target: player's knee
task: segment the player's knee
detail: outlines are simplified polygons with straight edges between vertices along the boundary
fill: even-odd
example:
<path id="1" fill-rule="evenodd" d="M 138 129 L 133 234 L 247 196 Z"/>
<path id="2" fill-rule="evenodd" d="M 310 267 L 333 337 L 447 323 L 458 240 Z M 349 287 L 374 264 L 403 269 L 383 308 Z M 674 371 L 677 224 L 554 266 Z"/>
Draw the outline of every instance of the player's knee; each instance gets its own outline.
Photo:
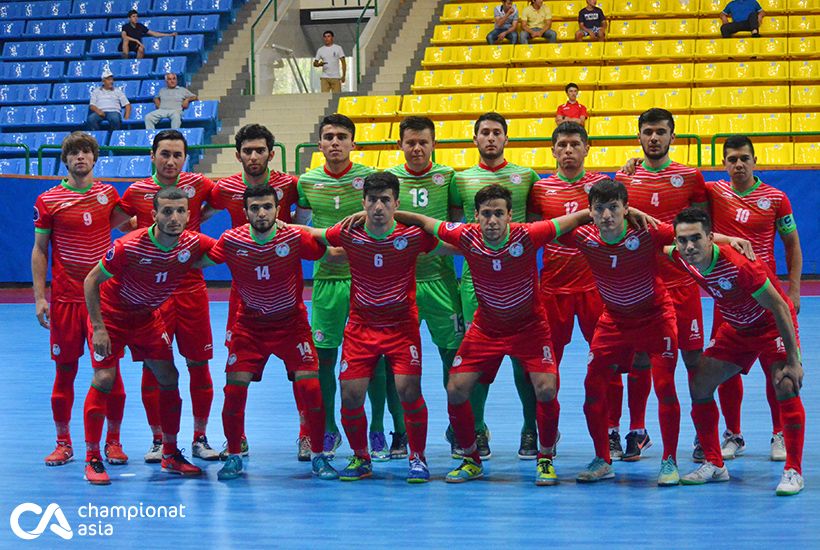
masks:
<path id="1" fill-rule="evenodd" d="M 798 389 L 791 378 L 783 377 L 780 381 L 774 384 L 776 397 L 780 400 L 795 396 L 799 393 Z"/>
<path id="2" fill-rule="evenodd" d="M 108 368 L 106 369 L 96 369 L 94 372 L 93 381 L 93 385 L 104 391 L 110 391 L 113 387 L 116 376 L 116 368 Z"/>
<path id="3" fill-rule="evenodd" d="M 208 361 L 195 361 L 186 359 L 186 364 L 189 369 L 201 367 L 206 366 L 208 365 Z"/>
<path id="4" fill-rule="evenodd" d="M 557 390 L 555 378 L 551 376 L 543 376 L 539 377 L 535 377 L 532 381 L 537 401 L 546 402 L 553 400 L 556 396 Z"/>
<path id="5" fill-rule="evenodd" d="M 469 396 L 469 389 L 467 385 L 460 382 L 457 378 L 451 376 L 448 382 L 447 387 L 448 402 L 454 404 L 461 404 L 468 400 Z"/>
<path id="6" fill-rule="evenodd" d="M 412 402 L 417 400 L 421 395 L 421 387 L 418 379 L 414 381 L 410 380 L 400 382 L 398 378 L 396 381 L 396 389 L 400 399 L 403 402 Z"/>

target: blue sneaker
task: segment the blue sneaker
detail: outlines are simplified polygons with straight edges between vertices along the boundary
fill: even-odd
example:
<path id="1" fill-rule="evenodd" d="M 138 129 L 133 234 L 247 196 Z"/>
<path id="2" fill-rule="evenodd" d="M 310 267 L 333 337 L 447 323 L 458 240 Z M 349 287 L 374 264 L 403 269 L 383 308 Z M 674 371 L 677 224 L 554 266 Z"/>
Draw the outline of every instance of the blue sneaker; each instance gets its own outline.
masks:
<path id="1" fill-rule="evenodd" d="M 241 476 L 243 468 L 242 460 L 240 456 L 234 455 L 229 455 L 224 465 L 217 474 L 218 480 L 228 480 L 235 479 Z"/>
<path id="2" fill-rule="evenodd" d="M 462 463 L 455 469 L 449 472 L 444 480 L 448 483 L 460 483 L 477 479 L 483 477 L 483 467 L 481 463 L 477 463 L 473 458 L 468 457 L 464 457 Z"/>
<path id="3" fill-rule="evenodd" d="M 428 467 L 425 461 L 418 454 L 414 453 L 410 459 L 410 465 L 407 478 L 407 483 L 425 483 L 429 481 L 430 475 Z"/>
<path id="4" fill-rule="evenodd" d="M 363 479 L 372 475 L 372 465 L 371 460 L 360 457 L 354 455 L 354 456 L 350 458 L 347 467 L 342 470 L 339 474 L 339 479 L 343 481 L 354 481 Z"/>
<path id="5" fill-rule="evenodd" d="M 339 478 L 338 472 L 334 469 L 325 455 L 318 455 L 312 459 L 312 473 L 322 480 L 335 480 Z"/>
<path id="6" fill-rule="evenodd" d="M 323 451 L 326 456 L 331 459 L 335 456 L 335 452 L 341 444 L 342 441 L 340 432 L 331 433 L 326 431 L 324 438 L 323 445 Z"/>
<path id="7" fill-rule="evenodd" d="M 384 432 L 369 432 L 370 451 L 372 462 L 386 462 L 390 460 L 390 452 L 388 448 L 386 438 Z"/>

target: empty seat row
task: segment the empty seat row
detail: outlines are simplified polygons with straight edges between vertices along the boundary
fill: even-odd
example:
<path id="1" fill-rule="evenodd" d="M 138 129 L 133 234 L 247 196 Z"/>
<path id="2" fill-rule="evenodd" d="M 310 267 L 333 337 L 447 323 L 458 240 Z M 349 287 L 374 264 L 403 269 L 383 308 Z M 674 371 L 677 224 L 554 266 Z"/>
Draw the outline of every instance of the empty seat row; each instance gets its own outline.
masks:
<path id="1" fill-rule="evenodd" d="M 70 131 L 40 131 L 36 132 L 8 132 L 0 133 L 0 143 L 9 144 L 21 144 L 27 146 L 31 156 L 36 157 L 38 149 L 42 146 L 46 145 L 59 147 L 63 139 L 69 135 Z M 24 149 L 19 147 L 7 147 L 0 147 L 0 155 L 7 156 L 20 156 L 24 155 Z M 101 146 L 107 144 L 108 138 L 108 131 L 96 131 L 90 132 Z M 50 150 L 44 150 L 44 154 L 50 154 L 55 155 L 59 153 L 59 149 L 52 149 Z"/>
<path id="2" fill-rule="evenodd" d="M 85 40 L 61 40 L 6 42 L 3 46 L 1 59 L 6 61 L 44 59 L 58 60 L 63 59 L 77 59 L 85 56 L 105 58 L 117 57 L 122 53 L 118 48 L 120 41 L 118 37 L 108 39 L 93 39 L 87 49 Z M 199 56 L 204 48 L 204 34 L 192 34 L 173 37 L 152 37 L 144 38 L 142 42 L 145 47 L 145 54 L 150 56 L 174 54 Z"/>
<path id="3" fill-rule="evenodd" d="M 65 63 L 61 61 L 34 61 L 4 62 L 0 63 L 0 82 L 13 82 L 79 80 L 99 79 L 104 69 L 109 69 L 117 79 L 137 78 L 141 79 L 153 76 L 161 76 L 167 73 L 182 74 L 186 72 L 188 58 L 181 56 L 154 58 L 152 59 L 124 59 L 108 61 L 89 60 L 69 62 L 67 68 Z"/>
<path id="4" fill-rule="evenodd" d="M 203 13 L 226 13 L 231 11 L 233 0 L 156 0 L 152 2 L 145 0 L 74 0 L 73 5 L 70 0 L 53 0 L 51 1 L 35 1 L 29 2 L 9 1 L 0 3 L 0 20 L 10 20 L 44 18 L 58 18 L 119 17 L 124 18 L 129 10 L 135 9 L 143 15 L 161 15 Z"/>
<path id="5" fill-rule="evenodd" d="M 92 90 L 100 86 L 100 81 L 50 84 L 0 84 L 0 102 L 6 105 L 16 105 L 52 103 L 80 103 L 89 101 Z M 152 100 L 161 88 L 165 86 L 164 80 L 125 80 L 114 84 L 119 87 L 131 102 L 138 101 Z"/>
<path id="6" fill-rule="evenodd" d="M 61 127 L 70 128 L 85 125 L 88 113 L 88 103 L 83 104 L 26 106 L 8 106 L 0 107 L 0 125 L 6 132 L 13 128 L 21 128 L 25 129 L 32 126 L 51 127 L 57 128 Z M 184 124 L 191 126 L 199 126 L 208 129 L 215 129 L 217 124 L 217 101 L 194 101 L 183 112 L 182 120 Z M 124 125 L 142 125 L 146 114 L 156 109 L 153 103 L 132 103 L 131 118 L 123 121 Z"/>
<path id="7" fill-rule="evenodd" d="M 75 37 L 93 39 L 106 36 L 120 36 L 122 25 L 128 21 L 120 17 L 112 19 L 55 20 L 14 20 L 8 21 L 0 20 L 0 38 L 19 40 L 49 38 L 70 38 Z M 162 32 L 195 33 L 216 33 L 219 29 L 219 15 L 214 14 L 206 15 L 176 16 L 168 16 L 148 18 L 140 21 L 152 30 Z"/>

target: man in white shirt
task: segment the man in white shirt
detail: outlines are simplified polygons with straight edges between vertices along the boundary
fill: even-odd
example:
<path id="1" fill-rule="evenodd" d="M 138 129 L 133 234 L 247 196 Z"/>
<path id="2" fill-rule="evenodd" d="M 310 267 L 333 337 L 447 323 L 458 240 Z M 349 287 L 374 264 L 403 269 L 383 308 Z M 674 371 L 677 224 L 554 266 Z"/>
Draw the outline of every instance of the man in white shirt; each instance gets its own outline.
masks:
<path id="1" fill-rule="evenodd" d="M 197 96 L 185 88 L 177 85 L 177 75 L 173 73 L 167 73 L 165 76 L 166 87 L 161 89 L 153 100 L 157 110 L 149 113 L 145 116 L 145 123 L 146 129 L 154 129 L 157 123 L 166 118 L 170 119 L 172 129 L 177 129 L 181 127 L 181 119 L 182 111 L 187 108 L 191 101 L 198 100 Z"/>
<path id="2" fill-rule="evenodd" d="M 106 68 L 101 75 L 102 85 L 94 89 L 91 94 L 87 124 L 89 131 L 101 130 L 101 123 L 106 120 L 110 130 L 119 130 L 122 126 L 122 120 L 121 109 L 125 108 L 124 118 L 129 119 L 131 111 L 131 104 L 121 89 L 114 87 L 114 77 L 112 72 Z"/>
<path id="3" fill-rule="evenodd" d="M 313 63 L 314 67 L 322 67 L 321 84 L 321 92 L 333 92 L 340 93 L 342 84 L 345 82 L 346 66 L 345 54 L 340 46 L 334 44 L 334 33 L 328 30 L 323 33 L 324 46 L 318 49 Z M 339 62 L 341 62 L 341 71 L 339 68 Z"/>

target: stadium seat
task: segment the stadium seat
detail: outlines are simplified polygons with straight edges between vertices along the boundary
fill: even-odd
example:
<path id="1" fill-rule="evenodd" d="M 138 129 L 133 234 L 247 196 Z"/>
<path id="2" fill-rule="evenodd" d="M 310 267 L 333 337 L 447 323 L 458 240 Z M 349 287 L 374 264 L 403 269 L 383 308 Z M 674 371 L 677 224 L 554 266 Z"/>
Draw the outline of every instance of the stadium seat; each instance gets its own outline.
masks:
<path id="1" fill-rule="evenodd" d="M 625 90 L 621 91 L 623 94 L 622 107 L 625 111 L 639 113 L 644 111 L 656 105 L 655 98 L 655 90 L 650 89 L 648 90 Z"/>
<path id="2" fill-rule="evenodd" d="M 636 122 L 634 116 L 594 116 L 590 121 L 588 127 L 588 132 L 590 136 L 604 136 L 627 135 L 636 134 L 635 128 Z"/>
<path id="3" fill-rule="evenodd" d="M 468 9 L 467 9 L 466 5 L 460 4 L 454 4 L 445 4 L 442 15 L 440 20 L 443 22 L 450 23 L 463 22 L 467 20 Z"/>
<path id="4" fill-rule="evenodd" d="M 700 148 L 701 152 L 701 166 L 709 165 L 711 160 L 711 144 L 707 141 L 702 143 Z M 690 143 L 689 146 L 688 163 L 692 166 L 699 166 L 698 161 L 698 143 Z"/>
<path id="5" fill-rule="evenodd" d="M 788 113 L 760 113 L 756 114 L 751 114 L 753 131 L 760 132 L 787 132 L 791 131 L 791 115 Z"/>
<path id="6" fill-rule="evenodd" d="M 533 116 L 554 116 L 558 106 L 566 102 L 566 96 L 563 90 L 559 91 L 529 92 L 518 92 L 498 93 L 496 110 L 506 116 L 524 115 Z M 585 92 L 581 91 L 577 99 L 583 104 L 587 97 L 592 98 L 592 92 Z"/>
<path id="7" fill-rule="evenodd" d="M 369 117 L 384 118 L 397 116 L 396 115 L 400 107 L 402 96 L 367 96 L 366 101 L 365 115 Z"/>
<path id="8" fill-rule="evenodd" d="M 200 34 L 192 34 L 188 35 L 178 35 L 174 40 L 172 49 L 172 53 L 176 55 L 183 55 L 191 61 L 195 66 L 199 66 L 203 61 L 207 60 L 204 35 Z"/>
<path id="9" fill-rule="evenodd" d="M 793 35 L 811 35 L 820 34 L 820 15 L 792 15 L 788 18 L 789 22 L 789 33 Z"/>
<path id="10" fill-rule="evenodd" d="M 22 104 L 35 104 L 44 103 L 48 101 L 51 91 L 52 84 L 0 84 L 0 103 L 5 105 Z"/>
<path id="11" fill-rule="evenodd" d="M 0 158 L 0 174 L 4 175 L 25 174 L 25 164 L 24 159 L 14 159 Z"/>
<path id="12" fill-rule="evenodd" d="M 23 35 L 26 24 L 25 20 L 18 20 L 14 21 L 0 21 L 0 38 L 5 39 L 17 39 Z"/>
<path id="13" fill-rule="evenodd" d="M 145 55 L 149 56 L 166 55 L 170 54 L 174 43 L 174 37 L 146 37 L 142 40 L 145 50 Z"/>
<path id="14" fill-rule="evenodd" d="M 820 165 L 820 143 L 793 143 L 794 155 L 794 163 L 798 165 Z"/>
<path id="15" fill-rule="evenodd" d="M 355 163 L 362 164 L 369 167 L 376 168 L 378 164 L 380 151 L 376 150 L 370 150 L 366 151 L 360 150 L 353 150 L 350 155 L 350 160 Z"/>
<path id="16" fill-rule="evenodd" d="M 139 82 L 140 86 L 138 93 L 133 96 L 135 97 L 128 96 L 130 101 L 139 100 L 137 101 L 150 100 L 157 96 L 159 90 L 165 86 L 164 80 L 144 80 Z"/>
<path id="17" fill-rule="evenodd" d="M 313 169 L 323 167 L 325 160 L 323 154 L 317 151 L 311 154 L 311 161 L 308 169 Z"/>
<path id="18" fill-rule="evenodd" d="M 722 121 L 722 115 L 716 114 L 705 114 L 701 115 L 691 115 L 689 121 L 689 129 L 690 133 L 704 137 L 708 137 L 723 131 L 721 127 Z"/>
<path id="19" fill-rule="evenodd" d="M 100 38 L 96 39 L 91 39 L 90 48 L 87 55 L 92 58 L 113 58 L 120 54 L 120 50 L 118 50 L 118 46 L 121 40 L 120 38 Z"/>
<path id="20" fill-rule="evenodd" d="M 155 76 L 163 76 L 168 73 L 173 73 L 179 75 L 186 73 L 187 61 L 186 57 L 180 56 L 175 56 L 173 57 L 164 57 L 158 58 L 152 74 Z"/>
<path id="21" fill-rule="evenodd" d="M 794 151 L 792 143 L 755 143 L 755 153 L 757 157 L 757 164 L 769 166 L 788 166 L 794 163 Z"/>
<path id="22" fill-rule="evenodd" d="M 811 107 L 813 108 L 820 107 L 820 85 L 806 85 L 796 86 L 792 85 L 790 89 L 791 97 L 791 104 L 792 108 L 796 107 L 801 108 Z"/>
<path id="23" fill-rule="evenodd" d="M 792 82 L 794 83 L 815 82 L 820 81 L 820 60 L 798 60 L 790 62 L 789 75 Z"/>
<path id="24" fill-rule="evenodd" d="M 19 19 L 56 18 L 65 18 L 69 16 L 71 9 L 71 0 L 61 0 L 59 1 L 16 2 L 12 3 L 19 6 Z"/>
<path id="25" fill-rule="evenodd" d="M 124 147 L 148 147 L 151 145 L 153 138 L 160 130 L 132 129 L 134 130 L 117 130 L 112 132 L 109 141 L 109 146 Z M 136 153 L 130 152 L 131 156 Z"/>
<path id="26" fill-rule="evenodd" d="M 55 103 L 74 103 L 89 102 L 92 90 L 101 84 L 98 82 L 77 82 L 75 83 L 62 83 L 54 84 L 51 95 L 51 101 Z"/>
<path id="27" fill-rule="evenodd" d="M 614 9 L 611 10 L 611 15 L 617 18 L 632 18 L 638 15 L 642 15 L 642 8 L 640 0 L 619 0 L 615 2 Z"/>
<path id="28" fill-rule="evenodd" d="M 555 127 L 554 117 L 538 118 L 514 119 L 508 121 L 508 127 L 507 136 L 513 138 L 539 138 L 550 137 Z"/>
<path id="29" fill-rule="evenodd" d="M 460 37 L 462 25 L 436 25 L 434 29 L 433 35 L 430 41 L 430 45 L 449 45 L 461 42 Z M 445 6 L 445 9 L 451 6 Z"/>
<path id="30" fill-rule="evenodd" d="M 628 158 L 635 156 L 634 154 L 630 155 L 627 151 L 631 151 L 635 148 L 628 148 L 620 146 L 592 146 L 590 150 L 585 162 L 586 168 L 620 168 Z"/>
<path id="31" fill-rule="evenodd" d="M 209 133 L 213 133 L 217 130 L 218 124 L 218 100 L 198 100 L 190 103 L 188 107 L 183 111 L 182 118 L 183 124 L 205 128 Z"/>
<path id="32" fill-rule="evenodd" d="M 402 150 L 384 150 L 379 152 L 378 162 L 376 168 L 380 170 L 384 170 L 404 163 L 404 156 Z"/>
<path id="33" fill-rule="evenodd" d="M 35 157 L 31 159 L 30 166 L 32 175 L 40 175 L 51 176 L 55 175 L 58 159 L 53 157 L 39 159 Z"/>
<path id="34" fill-rule="evenodd" d="M 720 122 L 721 132 L 725 133 L 742 134 L 746 134 L 758 131 L 762 131 L 762 129 L 756 129 L 755 124 L 756 120 L 751 115 L 744 113 L 738 113 L 740 114 L 722 115 L 718 115 Z"/>
<path id="35" fill-rule="evenodd" d="M 656 104 L 665 106 L 665 108 L 673 112 L 678 113 L 686 112 L 690 110 L 691 102 L 691 97 L 692 89 L 688 88 L 661 88 L 654 90 L 654 95 Z"/>
<path id="36" fill-rule="evenodd" d="M 479 159 L 478 153 L 475 147 L 469 147 L 460 149 L 440 148 L 436 150 L 436 162 L 453 168 L 457 170 L 463 170 L 475 165 L 478 163 Z"/>
<path id="37" fill-rule="evenodd" d="M 621 90 L 611 90 L 605 91 L 599 90 L 594 92 L 594 97 L 593 110 L 596 114 L 601 113 L 613 113 L 617 112 L 622 108 L 623 102 L 623 95 Z"/>
<path id="38" fill-rule="evenodd" d="M 724 108 L 730 108 L 734 110 L 742 109 L 747 110 L 754 109 L 755 105 L 755 97 L 754 88 L 740 86 L 738 87 L 729 87 L 721 89 L 722 101 Z"/>
<path id="39" fill-rule="evenodd" d="M 765 13 L 770 14 L 785 14 L 789 11 L 788 0 L 761 0 L 759 2 Z"/>
<path id="40" fill-rule="evenodd" d="M 94 167 L 94 175 L 99 178 L 104 178 L 121 177 L 121 173 L 120 169 L 121 165 L 121 157 L 101 156 L 98 159 Z M 149 172 L 146 176 L 151 174 Z"/>
<path id="41" fill-rule="evenodd" d="M 215 14 L 208 14 L 206 15 L 191 15 L 186 29 L 188 32 L 205 33 L 216 33 L 219 29 L 219 16 Z M 188 18 L 170 18 L 173 19 L 179 19 L 179 23 Z M 180 30 L 174 32 L 185 32 Z M 169 21 L 170 26 L 173 21 Z"/>
<path id="42" fill-rule="evenodd" d="M 36 156 L 37 146 L 39 136 L 37 133 L 25 132 L 5 132 L 0 135 L 0 143 L 17 144 L 26 146 L 30 156 Z M 21 147 L 14 147 L 9 146 L 5 147 L 0 147 L 0 155 L 7 157 L 11 156 L 13 157 L 24 156 L 26 150 Z"/>
<path id="43" fill-rule="evenodd" d="M 62 78 L 65 73 L 65 62 L 59 61 L 30 61 L 28 62 L 3 62 L 0 66 L 0 80 L 13 83 L 30 82 L 56 81 Z"/>
<path id="44" fill-rule="evenodd" d="M 758 59 L 769 58 L 783 59 L 787 56 L 788 46 L 787 38 L 769 37 L 765 37 L 762 39 L 757 39 L 753 40 L 753 46 L 754 54 Z"/>
<path id="45" fill-rule="evenodd" d="M 389 139 L 391 128 L 391 123 L 387 122 L 379 122 L 375 123 L 370 123 L 358 124 L 356 128 L 356 142 L 361 143 L 366 142 L 385 141 Z"/>
<path id="46" fill-rule="evenodd" d="M 473 136 L 474 128 L 474 120 L 446 120 L 444 121 L 436 121 L 436 139 L 439 140 L 465 139 L 469 139 Z"/>
<path id="47" fill-rule="evenodd" d="M 556 162 L 551 153 L 551 149 L 547 146 L 543 147 L 524 148 L 520 147 L 510 147 L 505 150 L 505 158 L 511 163 L 539 170 L 555 168 Z"/>
<path id="48" fill-rule="evenodd" d="M 73 59 L 84 56 L 85 43 L 81 40 L 73 40 L 59 41 L 42 41 L 8 42 L 4 45 L 2 58 L 9 61 L 18 60 L 45 59 Z"/>
<path id="49" fill-rule="evenodd" d="M 71 12 L 72 17 L 114 17 L 121 16 L 131 8 L 123 1 L 75 0 Z"/>
<path id="50" fill-rule="evenodd" d="M 150 157 L 146 155 L 141 156 L 123 157 L 118 157 L 119 161 L 118 170 L 114 176 L 132 179 L 142 178 L 151 176 L 153 167 Z"/>
<path id="51" fill-rule="evenodd" d="M 362 117 L 365 111 L 367 97 L 363 96 L 355 96 L 353 97 L 343 97 L 339 99 L 338 108 L 338 112 L 352 118 Z M 165 85 L 163 81 L 154 81 L 158 87 L 153 90 L 152 98 L 160 88 Z M 146 95 L 146 90 L 141 90 L 141 95 Z M 145 82 L 144 86 L 149 83 Z"/>
<path id="52" fill-rule="evenodd" d="M 816 112 L 809 113 L 792 113 L 791 118 L 791 131 L 796 132 L 820 132 L 820 115 Z M 820 160 L 818 160 L 817 164 L 820 164 Z"/>
<path id="53" fill-rule="evenodd" d="M 132 103 L 132 113 L 131 118 L 127 120 L 123 120 L 123 125 L 127 127 L 137 126 L 144 128 L 144 121 L 146 114 L 157 109 L 153 103 Z"/>
<path id="54" fill-rule="evenodd" d="M 81 60 L 79 61 L 72 61 L 68 63 L 68 70 L 65 76 L 70 80 L 85 80 L 87 81 L 100 79 L 104 62 L 95 60 Z"/>
<path id="55" fill-rule="evenodd" d="M 753 104 L 758 108 L 762 108 L 773 111 L 780 109 L 789 104 L 789 87 L 785 85 L 780 86 L 760 86 L 754 88 L 755 99 Z"/>
<path id="56" fill-rule="evenodd" d="M 725 63 L 707 63 L 695 64 L 695 81 L 706 81 L 716 84 L 732 84 L 737 83 L 748 84 L 758 82 L 779 82 L 788 80 L 790 70 L 787 62 L 773 61 L 764 61 L 756 62 Z"/>
<path id="57" fill-rule="evenodd" d="M 820 12 L 820 5 L 818 5 L 817 0 L 788 0 L 788 7 L 790 13 L 806 13 L 810 12 L 815 13 Z"/>
<path id="58" fill-rule="evenodd" d="M 820 56 L 820 38 L 816 37 L 792 37 L 788 39 L 788 57 L 794 59 L 814 58 Z"/>
<path id="59" fill-rule="evenodd" d="M 691 90 L 692 96 L 692 109 L 697 112 L 717 110 L 721 109 L 723 106 L 723 102 L 721 88 L 695 88 Z"/>

